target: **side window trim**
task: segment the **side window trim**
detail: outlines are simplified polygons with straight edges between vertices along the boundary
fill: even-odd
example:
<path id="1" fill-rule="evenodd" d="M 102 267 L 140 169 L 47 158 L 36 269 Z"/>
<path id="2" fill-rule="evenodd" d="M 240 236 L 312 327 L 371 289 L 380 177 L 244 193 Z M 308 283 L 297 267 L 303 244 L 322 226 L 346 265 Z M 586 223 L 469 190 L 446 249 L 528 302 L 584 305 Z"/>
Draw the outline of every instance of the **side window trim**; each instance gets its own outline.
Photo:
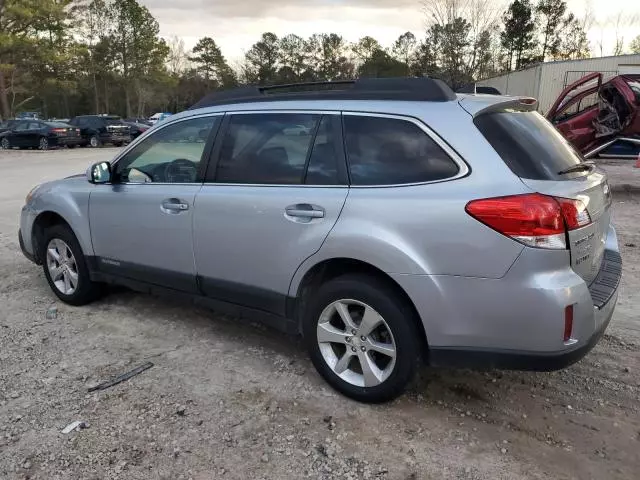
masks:
<path id="1" fill-rule="evenodd" d="M 297 187 L 320 188 L 343 187 L 348 186 L 348 169 L 346 163 L 346 154 L 344 146 L 342 127 L 342 111 L 303 109 L 298 110 L 286 109 L 266 109 L 264 110 L 244 110 L 224 112 L 224 117 L 218 129 L 218 133 L 208 161 L 204 178 L 204 183 L 208 185 L 222 185 L 226 186 L 235 185 L 255 187 Z M 338 158 L 338 183 L 334 185 L 308 185 L 304 183 L 294 185 L 284 184 L 243 184 L 221 183 L 217 182 L 216 177 L 217 168 L 224 138 L 228 131 L 231 118 L 235 115 L 256 114 L 309 114 L 321 116 L 313 134 L 313 140 L 307 153 L 303 180 L 306 176 L 318 130 L 324 116 L 330 116 L 332 120 L 331 124 L 334 141 L 334 145 Z"/>
<path id="2" fill-rule="evenodd" d="M 353 185 L 350 179 L 349 184 L 350 188 L 385 188 L 440 183 L 452 181 L 467 176 L 470 171 L 470 167 L 464 160 L 451 146 L 426 124 L 418 118 L 404 115 L 369 112 L 347 111 L 343 111 L 341 117 L 349 116 L 372 117 L 394 119 L 406 121 L 414 124 L 420 129 L 434 142 L 442 149 L 445 153 L 458 167 L 458 173 L 452 177 L 436 180 L 395 184 L 363 185 Z M 346 139 L 344 133 L 344 121 L 342 122 L 343 140 L 343 146 L 345 153 L 347 164 L 349 162 L 345 143 Z"/>
<path id="3" fill-rule="evenodd" d="M 191 116 L 164 123 L 153 131 L 151 135 L 140 136 L 126 147 L 111 163 L 112 167 L 112 171 L 115 171 L 116 164 L 123 159 L 130 151 L 147 138 L 149 138 L 169 126 L 198 118 L 211 117 L 223 117 L 224 112 L 209 113 Z M 198 171 L 198 175 L 195 183 L 180 183 L 179 185 L 185 185 L 202 184 L 207 166 L 202 164 L 208 163 L 209 156 L 213 148 L 215 139 L 221 128 L 221 122 L 216 122 L 212 129 L 206 142 L 200 160 Z M 160 182 L 147 183 L 125 182 L 123 184 L 148 185 L 156 185 L 169 184 Z M 171 185 L 178 185 L 172 182 Z"/>

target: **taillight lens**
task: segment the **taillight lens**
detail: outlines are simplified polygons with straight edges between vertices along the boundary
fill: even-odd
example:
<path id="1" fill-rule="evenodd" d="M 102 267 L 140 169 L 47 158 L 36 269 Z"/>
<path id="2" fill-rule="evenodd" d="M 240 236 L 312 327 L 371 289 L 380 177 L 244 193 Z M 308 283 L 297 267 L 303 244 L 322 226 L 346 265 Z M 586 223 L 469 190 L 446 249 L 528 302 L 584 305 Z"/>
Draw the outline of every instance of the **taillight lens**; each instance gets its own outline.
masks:
<path id="1" fill-rule="evenodd" d="M 471 216 L 502 234 L 510 237 L 526 245 L 539 248 L 566 249 L 566 231 L 588 225 L 591 221 L 585 206 L 581 201 L 562 198 L 557 198 L 536 193 L 475 200 L 468 203 L 465 209 Z"/>
<path id="2" fill-rule="evenodd" d="M 66 133 L 66 129 L 62 128 L 55 128 L 51 130 L 53 131 L 51 132 L 58 134 L 62 134 Z"/>

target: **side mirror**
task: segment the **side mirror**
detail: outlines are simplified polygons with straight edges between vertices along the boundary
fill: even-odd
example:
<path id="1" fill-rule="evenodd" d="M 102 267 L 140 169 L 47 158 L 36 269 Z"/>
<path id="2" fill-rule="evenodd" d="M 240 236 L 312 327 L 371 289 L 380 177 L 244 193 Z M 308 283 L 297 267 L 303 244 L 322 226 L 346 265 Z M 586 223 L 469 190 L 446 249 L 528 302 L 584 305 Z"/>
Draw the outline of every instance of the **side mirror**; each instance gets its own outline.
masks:
<path id="1" fill-rule="evenodd" d="M 109 183 L 111 180 L 111 164 L 105 161 L 96 163 L 87 169 L 86 174 L 87 180 L 91 183 L 96 184 L 100 184 Z"/>

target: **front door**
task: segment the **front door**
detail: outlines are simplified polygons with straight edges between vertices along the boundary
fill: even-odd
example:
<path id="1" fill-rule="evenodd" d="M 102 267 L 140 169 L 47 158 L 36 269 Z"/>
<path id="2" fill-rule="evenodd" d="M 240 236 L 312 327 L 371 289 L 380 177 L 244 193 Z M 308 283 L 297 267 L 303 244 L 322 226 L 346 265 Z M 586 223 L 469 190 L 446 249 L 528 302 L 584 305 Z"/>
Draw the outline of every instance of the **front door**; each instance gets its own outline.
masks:
<path id="1" fill-rule="evenodd" d="M 19 120 L 12 128 L 12 132 L 10 136 L 11 145 L 17 147 L 24 147 L 28 146 L 28 132 L 29 122 L 24 120 Z"/>
<path id="2" fill-rule="evenodd" d="M 96 185 L 90 195 L 89 210 L 92 240 L 98 268 L 102 272 L 193 293 L 197 292 L 193 250 L 192 227 L 196 195 L 202 186 L 202 159 L 207 156 L 221 117 L 205 116 L 174 122 L 163 127 L 130 150 L 113 165 L 111 184 Z"/>
<path id="3" fill-rule="evenodd" d="M 194 219 L 194 249 L 198 275 L 203 292 L 213 298 L 281 315 L 285 313 L 285 302 L 290 283 L 297 269 L 303 261 L 318 251 L 339 217 L 348 193 L 344 155 L 341 148 L 339 116 L 308 113 L 268 113 L 227 114 L 214 157 L 214 161 L 208 170 L 205 184 L 196 199 L 197 206 Z"/>

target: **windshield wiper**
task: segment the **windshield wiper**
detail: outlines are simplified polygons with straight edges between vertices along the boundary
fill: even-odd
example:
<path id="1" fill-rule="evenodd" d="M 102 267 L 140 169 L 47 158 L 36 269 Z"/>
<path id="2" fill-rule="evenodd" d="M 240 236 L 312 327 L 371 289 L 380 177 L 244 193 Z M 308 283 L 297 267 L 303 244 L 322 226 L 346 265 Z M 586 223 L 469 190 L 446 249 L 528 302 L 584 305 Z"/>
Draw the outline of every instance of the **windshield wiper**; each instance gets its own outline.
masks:
<path id="1" fill-rule="evenodd" d="M 579 171 L 584 170 L 590 170 L 595 167 L 595 162 L 593 161 L 584 161 L 582 162 L 574 165 L 566 169 L 559 172 L 558 171 L 558 175 L 562 175 Z"/>

